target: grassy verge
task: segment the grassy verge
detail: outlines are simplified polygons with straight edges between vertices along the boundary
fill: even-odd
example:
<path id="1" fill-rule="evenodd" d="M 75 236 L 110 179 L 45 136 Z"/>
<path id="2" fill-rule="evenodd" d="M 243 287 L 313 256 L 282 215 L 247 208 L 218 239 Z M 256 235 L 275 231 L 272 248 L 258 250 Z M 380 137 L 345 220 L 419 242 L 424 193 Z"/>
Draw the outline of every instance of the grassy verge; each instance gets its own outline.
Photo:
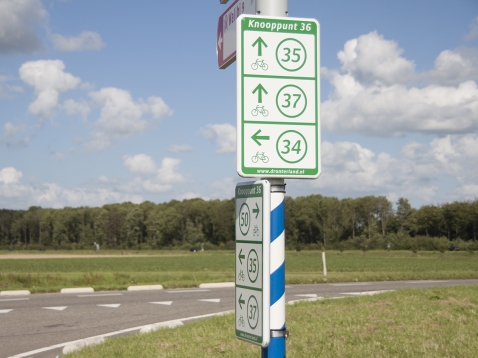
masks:
<path id="1" fill-rule="evenodd" d="M 287 324 L 291 334 L 287 342 L 287 357 L 351 357 L 355 358 L 384 357 L 431 357 L 474 357 L 478 351 L 478 286 L 404 290 L 372 296 L 299 303 L 287 308 Z M 260 347 L 239 341 L 234 335 L 234 314 L 191 323 L 175 329 L 166 329 L 144 335 L 107 340 L 104 344 L 79 351 L 65 356 L 69 358 L 136 357 L 260 357 Z"/>
<path id="2" fill-rule="evenodd" d="M 94 256 L 88 257 L 82 252 L 65 257 L 65 253 L 59 252 L 56 257 L 49 252 L 43 254 L 26 255 L 22 252 L 22 259 L 16 259 L 11 255 L 5 255 L 0 261 L 0 290 L 28 289 L 32 292 L 56 292 L 65 287 L 92 287 L 96 290 L 111 290 L 124 289 L 131 285 L 162 284 L 165 288 L 186 287 L 195 287 L 204 282 L 234 282 L 234 251 L 211 251 L 203 253 L 196 253 L 176 251 L 122 252 L 111 252 L 103 251 L 100 257 Z M 342 253 L 335 251 L 327 252 L 328 277 L 323 277 L 321 255 L 316 251 L 290 252 L 286 253 L 286 283 L 291 284 L 333 282 L 440 279 L 457 279 L 478 278 L 478 255 L 470 254 L 466 252 L 447 252 L 443 255 L 436 252 L 422 252 L 415 254 L 405 251 L 369 251 L 365 255 L 360 251 L 349 251 Z"/>

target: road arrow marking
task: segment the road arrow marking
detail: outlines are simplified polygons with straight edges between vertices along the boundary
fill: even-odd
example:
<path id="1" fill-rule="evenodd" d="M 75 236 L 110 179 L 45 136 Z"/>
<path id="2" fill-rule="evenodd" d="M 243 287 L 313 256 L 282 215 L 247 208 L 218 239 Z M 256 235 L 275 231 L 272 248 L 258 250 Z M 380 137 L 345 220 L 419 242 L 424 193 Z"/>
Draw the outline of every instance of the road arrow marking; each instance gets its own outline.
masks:
<path id="1" fill-rule="evenodd" d="M 242 300 L 242 292 L 238 301 L 239 305 L 240 305 L 240 309 L 242 309 L 242 304 L 245 304 L 245 300 Z"/>
<path id="2" fill-rule="evenodd" d="M 252 211 L 254 211 L 252 212 L 256 214 L 255 218 L 257 219 L 258 216 L 260 212 L 257 202 L 255 203 L 256 207 L 255 209 L 254 207 Z"/>
<path id="3" fill-rule="evenodd" d="M 256 88 L 252 91 L 252 94 L 256 94 L 254 93 L 258 92 L 258 103 L 262 103 L 262 95 L 263 93 L 268 94 L 267 90 L 260 84 L 258 84 Z"/>
<path id="4" fill-rule="evenodd" d="M 4 313 L 8 313 L 12 311 L 14 309 L 2 309 L 4 310 L 0 310 L 0 314 Z"/>
<path id="5" fill-rule="evenodd" d="M 242 247 L 241 249 L 238 257 L 240 261 L 241 266 L 242 264 L 242 259 L 245 259 L 245 255 L 242 254 Z"/>
<path id="6" fill-rule="evenodd" d="M 262 56 L 262 47 L 263 45 L 266 49 L 268 47 L 264 40 L 260 37 L 257 38 L 257 39 L 252 45 L 254 48 L 257 44 L 258 46 L 258 56 Z"/>
<path id="7" fill-rule="evenodd" d="M 114 308 L 117 308 L 121 305 L 119 304 L 104 304 L 100 305 L 96 305 L 102 307 Z"/>
<path id="8" fill-rule="evenodd" d="M 172 301 L 164 301 L 162 302 L 149 302 L 152 304 L 169 305 L 173 304 L 172 303 Z"/>
<path id="9" fill-rule="evenodd" d="M 261 134 L 261 129 L 259 129 L 256 133 L 255 132 L 251 138 L 260 146 L 263 144 L 259 141 L 262 140 L 270 140 L 270 136 L 259 136 L 260 132 Z"/>
<path id="10" fill-rule="evenodd" d="M 55 310 L 60 311 L 61 311 L 67 308 L 67 306 L 62 306 L 58 307 L 43 307 L 43 309 Z"/>
<path id="11" fill-rule="evenodd" d="M 200 299 L 199 301 L 207 302 L 218 303 L 220 302 L 220 299 Z"/>

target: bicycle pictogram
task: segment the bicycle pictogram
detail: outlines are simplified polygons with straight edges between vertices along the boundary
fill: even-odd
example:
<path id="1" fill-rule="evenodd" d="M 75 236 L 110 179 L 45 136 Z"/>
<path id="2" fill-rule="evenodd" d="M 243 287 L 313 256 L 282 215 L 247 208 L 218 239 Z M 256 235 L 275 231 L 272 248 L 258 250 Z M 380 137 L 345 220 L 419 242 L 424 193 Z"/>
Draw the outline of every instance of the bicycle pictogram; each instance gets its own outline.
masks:
<path id="1" fill-rule="evenodd" d="M 240 281 L 244 281 L 245 279 L 245 275 L 243 271 L 244 270 L 240 270 L 239 274 L 238 275 L 238 280 Z"/>
<path id="2" fill-rule="evenodd" d="M 245 325 L 245 321 L 243 316 L 241 314 L 240 317 L 238 321 L 239 326 L 240 326 L 244 327 Z"/>
<path id="3" fill-rule="evenodd" d="M 259 159 L 260 160 L 264 163 L 267 163 L 269 160 L 269 156 L 268 158 L 265 154 L 265 152 L 257 152 L 256 155 L 251 158 L 252 162 L 255 163 L 257 163 Z"/>
<path id="4" fill-rule="evenodd" d="M 254 225 L 253 234 L 253 236 L 259 236 L 259 229 L 257 225 Z"/>
<path id="5" fill-rule="evenodd" d="M 259 113 L 263 115 L 262 116 L 266 117 L 270 113 L 263 107 L 265 106 L 256 105 L 256 109 L 255 107 L 251 112 L 251 113 L 253 116 L 257 116 Z"/>
<path id="6" fill-rule="evenodd" d="M 268 65 L 262 60 L 257 59 L 251 66 L 251 67 L 253 70 L 257 70 L 259 67 L 263 69 L 265 72 L 268 68 Z"/>

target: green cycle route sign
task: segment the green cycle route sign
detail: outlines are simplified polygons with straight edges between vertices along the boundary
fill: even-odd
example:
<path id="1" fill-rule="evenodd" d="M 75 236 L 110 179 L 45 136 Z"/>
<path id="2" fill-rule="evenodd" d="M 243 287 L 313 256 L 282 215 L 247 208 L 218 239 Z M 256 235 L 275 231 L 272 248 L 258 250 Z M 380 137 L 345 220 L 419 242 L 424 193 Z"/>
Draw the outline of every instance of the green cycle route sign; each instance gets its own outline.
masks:
<path id="1" fill-rule="evenodd" d="M 236 187 L 235 204 L 235 236 L 236 240 L 235 249 L 235 327 L 236 337 L 245 341 L 266 347 L 270 340 L 270 325 L 269 321 L 270 297 L 270 264 L 269 255 L 270 233 L 270 183 L 266 179 L 253 182 L 238 183 Z"/>
<path id="2" fill-rule="evenodd" d="M 321 172 L 320 149 L 320 82 L 319 23 L 313 19 L 291 18 L 276 18 L 251 15 L 241 15 L 237 21 L 237 48 L 236 52 L 237 74 L 237 172 L 242 177 L 317 178 Z"/>

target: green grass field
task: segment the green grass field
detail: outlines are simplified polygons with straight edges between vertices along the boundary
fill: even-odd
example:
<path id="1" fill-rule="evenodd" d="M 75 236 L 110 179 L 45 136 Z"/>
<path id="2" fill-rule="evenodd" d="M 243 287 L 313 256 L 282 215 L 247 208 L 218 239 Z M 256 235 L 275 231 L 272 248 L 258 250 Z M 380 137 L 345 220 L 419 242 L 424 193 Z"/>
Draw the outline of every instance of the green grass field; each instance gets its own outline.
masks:
<path id="1" fill-rule="evenodd" d="M 109 290 L 124 289 L 131 285 L 162 284 L 165 288 L 184 287 L 197 287 L 200 283 L 215 282 L 234 282 L 234 251 L 212 251 L 201 253 L 174 251 L 123 252 L 103 251 L 100 257 L 80 252 L 74 253 L 70 252 L 21 253 L 23 258 L 7 253 L 0 254 L 0 290 L 28 289 L 32 292 L 55 292 L 66 287 L 92 287 L 96 290 Z M 436 252 L 420 252 L 416 254 L 406 251 L 369 251 L 365 255 L 360 251 L 348 251 L 341 253 L 337 251 L 327 251 L 328 274 L 325 278 L 322 274 L 321 253 L 316 251 L 287 251 L 286 256 L 286 280 L 287 284 L 337 282 L 430 279 L 457 279 L 478 278 L 478 255 L 462 252 L 447 252 L 443 254 Z"/>
<path id="2" fill-rule="evenodd" d="M 291 335 L 287 341 L 287 356 L 292 358 L 343 357 L 357 358 L 392 357 L 415 358 L 460 357 L 466 358 L 475 357 L 478 351 L 478 287 L 474 286 L 462 287 L 400 290 L 374 296 L 349 298 L 311 302 L 303 302 L 287 307 L 287 325 Z M 69 358 L 152 357 L 232 357 L 260 357 L 260 347 L 237 340 L 234 334 L 234 314 L 198 321 L 174 329 L 165 329 L 147 334 L 132 337 L 111 339 L 100 345 L 84 349 L 65 356 Z"/>

